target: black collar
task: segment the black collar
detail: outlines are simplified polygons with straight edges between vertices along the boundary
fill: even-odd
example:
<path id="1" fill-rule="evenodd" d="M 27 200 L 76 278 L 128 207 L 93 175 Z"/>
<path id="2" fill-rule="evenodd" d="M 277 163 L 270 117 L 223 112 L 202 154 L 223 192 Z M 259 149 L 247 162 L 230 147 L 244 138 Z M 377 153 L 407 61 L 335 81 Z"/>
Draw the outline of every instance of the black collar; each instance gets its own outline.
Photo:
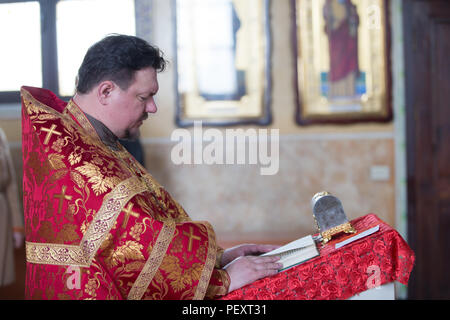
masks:
<path id="1" fill-rule="evenodd" d="M 107 146 L 116 151 L 120 149 L 119 148 L 117 144 L 118 142 L 118 137 L 105 125 L 100 121 L 89 115 L 89 114 L 85 113 L 86 116 L 96 131 L 103 143 L 105 143 Z"/>

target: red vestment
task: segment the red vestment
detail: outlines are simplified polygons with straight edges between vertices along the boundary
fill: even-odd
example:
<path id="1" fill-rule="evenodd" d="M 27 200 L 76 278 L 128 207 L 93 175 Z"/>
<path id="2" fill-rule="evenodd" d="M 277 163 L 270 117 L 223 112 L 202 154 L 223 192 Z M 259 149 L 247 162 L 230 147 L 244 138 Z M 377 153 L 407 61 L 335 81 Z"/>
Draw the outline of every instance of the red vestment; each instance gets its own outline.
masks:
<path id="1" fill-rule="evenodd" d="M 217 261 L 223 250 L 216 245 L 215 234 L 209 223 L 192 221 L 183 209 L 153 177 L 121 146 L 118 152 L 110 149 L 103 143 L 81 109 L 72 101 L 65 103 L 48 90 L 28 87 L 23 87 L 21 91 L 22 99 L 23 192 L 25 223 L 27 268 L 26 277 L 26 299 L 196 299 L 213 298 L 226 294 L 229 284 L 229 278 L 225 270 L 219 269 Z"/>

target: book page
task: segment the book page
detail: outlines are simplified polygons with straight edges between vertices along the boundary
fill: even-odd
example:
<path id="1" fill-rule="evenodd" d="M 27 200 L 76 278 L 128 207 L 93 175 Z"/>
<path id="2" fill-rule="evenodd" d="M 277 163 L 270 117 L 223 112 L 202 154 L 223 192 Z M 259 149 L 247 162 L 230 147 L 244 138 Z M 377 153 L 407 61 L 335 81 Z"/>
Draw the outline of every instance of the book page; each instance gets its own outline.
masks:
<path id="1" fill-rule="evenodd" d="M 295 252 L 299 252 L 299 249 L 305 248 L 312 245 L 315 246 L 315 243 L 311 235 L 308 235 L 308 236 L 298 239 L 287 244 L 281 247 L 261 255 L 262 256 L 280 255 L 281 256 L 282 254 L 289 255 Z"/>

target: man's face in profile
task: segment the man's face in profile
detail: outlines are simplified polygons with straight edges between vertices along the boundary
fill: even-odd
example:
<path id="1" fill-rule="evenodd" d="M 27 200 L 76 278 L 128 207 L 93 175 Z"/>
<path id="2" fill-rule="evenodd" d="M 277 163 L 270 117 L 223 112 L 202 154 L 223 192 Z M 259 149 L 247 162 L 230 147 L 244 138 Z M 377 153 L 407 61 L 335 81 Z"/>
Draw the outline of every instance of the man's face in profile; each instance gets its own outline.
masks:
<path id="1" fill-rule="evenodd" d="M 131 85 L 125 91 L 118 87 L 113 99 L 113 107 L 110 115 L 114 122 L 115 134 L 122 139 L 135 139 L 139 137 L 140 133 L 139 128 L 148 117 L 148 113 L 156 113 L 157 107 L 154 100 L 154 96 L 157 92 L 159 88 L 157 80 L 157 73 L 154 68 L 148 67 L 135 72 Z"/>

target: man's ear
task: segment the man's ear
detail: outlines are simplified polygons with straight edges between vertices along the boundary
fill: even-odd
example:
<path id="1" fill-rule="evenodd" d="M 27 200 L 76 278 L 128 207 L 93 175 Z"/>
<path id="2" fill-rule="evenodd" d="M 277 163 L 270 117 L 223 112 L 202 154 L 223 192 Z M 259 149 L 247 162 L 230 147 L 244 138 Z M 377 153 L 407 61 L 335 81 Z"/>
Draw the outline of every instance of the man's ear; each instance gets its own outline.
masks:
<path id="1" fill-rule="evenodd" d="M 114 82 L 110 81 L 102 81 L 97 87 L 97 97 L 99 101 L 102 105 L 107 105 L 111 97 L 111 95 L 114 89 L 116 89 Z"/>

